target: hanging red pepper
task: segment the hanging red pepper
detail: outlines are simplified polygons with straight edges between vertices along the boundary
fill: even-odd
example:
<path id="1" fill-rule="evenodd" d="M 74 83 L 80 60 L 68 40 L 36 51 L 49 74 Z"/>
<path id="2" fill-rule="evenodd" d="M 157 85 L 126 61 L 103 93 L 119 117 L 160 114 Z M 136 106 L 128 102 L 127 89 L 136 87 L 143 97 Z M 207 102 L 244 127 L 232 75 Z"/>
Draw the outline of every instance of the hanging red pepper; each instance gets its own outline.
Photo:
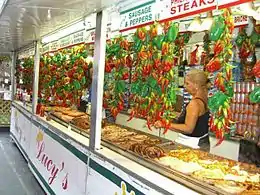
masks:
<path id="1" fill-rule="evenodd" d="M 125 63 L 127 67 L 131 68 L 133 63 L 133 59 L 132 59 L 131 55 L 127 55 L 125 58 Z"/>
<path id="2" fill-rule="evenodd" d="M 166 55 L 169 51 L 169 43 L 165 42 L 163 42 L 162 47 L 162 55 Z"/>
<path id="3" fill-rule="evenodd" d="M 120 101 L 118 104 L 118 107 L 117 107 L 119 111 L 122 111 L 124 108 L 124 103 Z"/>
<path id="4" fill-rule="evenodd" d="M 221 62 L 220 62 L 219 58 L 214 58 L 206 65 L 206 69 L 207 71 L 212 73 L 217 71 L 220 70 L 221 66 Z"/>
<path id="5" fill-rule="evenodd" d="M 133 119 L 133 118 L 135 114 L 135 110 L 133 108 L 130 114 L 130 118 L 126 121 L 128 122 Z"/>
<path id="6" fill-rule="evenodd" d="M 222 41 L 219 41 L 215 44 L 214 49 L 214 55 L 217 56 L 224 50 L 224 47 Z"/>
<path id="7" fill-rule="evenodd" d="M 170 128 L 170 124 L 171 124 L 169 120 L 162 120 L 162 122 L 164 129 L 163 134 L 165 135 L 168 131 Z"/>
<path id="8" fill-rule="evenodd" d="M 148 57 L 148 56 L 147 52 L 143 51 L 142 51 L 138 53 L 138 57 L 142 60 L 146 60 Z"/>
<path id="9" fill-rule="evenodd" d="M 140 40 L 144 41 L 146 37 L 145 30 L 144 28 L 141 28 L 137 30 L 137 35 Z"/>
<path id="10" fill-rule="evenodd" d="M 253 68 L 253 70 L 252 71 L 255 77 L 260 78 L 260 61 L 257 61 L 257 62 Z"/>
<path id="11" fill-rule="evenodd" d="M 129 73 L 127 72 L 125 72 L 122 77 L 123 80 L 127 80 L 129 77 Z"/>
<path id="12" fill-rule="evenodd" d="M 230 69 L 229 68 L 226 72 L 227 81 L 231 81 L 232 75 L 232 70 Z"/>
<path id="13" fill-rule="evenodd" d="M 160 66 L 161 62 L 161 60 L 159 59 L 154 59 L 153 68 L 156 70 L 158 70 Z"/>

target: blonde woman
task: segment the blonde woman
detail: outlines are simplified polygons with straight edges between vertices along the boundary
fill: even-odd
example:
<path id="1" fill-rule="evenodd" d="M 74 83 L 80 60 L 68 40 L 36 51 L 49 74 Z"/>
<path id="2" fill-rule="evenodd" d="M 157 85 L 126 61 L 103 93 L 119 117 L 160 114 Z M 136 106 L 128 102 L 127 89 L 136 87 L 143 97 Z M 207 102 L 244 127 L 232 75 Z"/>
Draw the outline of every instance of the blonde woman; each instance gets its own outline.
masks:
<path id="1" fill-rule="evenodd" d="M 200 148 L 209 151 L 210 146 L 208 132 L 208 122 L 210 115 L 208 108 L 208 90 L 210 83 L 205 72 L 197 69 L 193 69 L 189 71 L 185 78 L 185 82 L 184 86 L 188 93 L 192 95 L 192 99 L 181 114 L 176 123 L 172 123 L 170 126 L 170 130 L 180 132 L 177 139 L 175 142 L 194 148 Z M 163 126 L 159 120 L 155 125 L 157 128 L 161 128 Z"/>

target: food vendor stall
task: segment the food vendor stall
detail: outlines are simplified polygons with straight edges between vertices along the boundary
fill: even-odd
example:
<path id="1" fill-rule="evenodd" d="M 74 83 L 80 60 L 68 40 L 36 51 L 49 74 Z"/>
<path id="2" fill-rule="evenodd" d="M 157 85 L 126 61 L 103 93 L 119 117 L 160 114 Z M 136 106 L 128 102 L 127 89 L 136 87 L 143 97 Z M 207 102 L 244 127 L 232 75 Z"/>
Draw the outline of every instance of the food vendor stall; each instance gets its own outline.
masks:
<path id="1" fill-rule="evenodd" d="M 251 117 L 256 117 L 238 139 L 235 132 L 242 128 L 239 123 L 234 124 L 243 112 L 230 114 L 231 109 L 237 110 L 236 105 L 242 101 L 238 94 L 245 89 L 233 87 L 234 67 L 230 62 L 237 56 L 232 45 L 234 22 L 231 10 L 226 8 L 240 5 L 241 1 L 232 1 L 228 3 L 221 1 L 188 2 L 166 1 L 126 1 L 118 3 L 119 8 L 100 9 L 97 13 L 59 30 L 48 36 L 43 37 L 41 50 L 39 40 L 34 43 L 34 59 L 23 57 L 23 63 L 13 59 L 13 65 L 22 64 L 22 68 L 16 70 L 16 73 L 34 71 L 33 82 L 25 79 L 27 93 L 32 91 L 31 105 L 13 98 L 11 120 L 11 136 L 26 159 L 30 168 L 41 185 L 48 194 L 104 194 L 104 189 L 98 186 L 104 186 L 108 194 L 258 194 L 260 190 L 259 177 L 259 169 L 256 165 L 238 162 L 240 138 L 257 142 L 258 131 L 253 128 L 259 124 L 259 105 L 257 92 L 251 93 L 259 84 L 255 83 L 243 85 L 251 96 L 247 103 L 252 109 Z M 189 67 L 185 66 L 181 75 L 178 67 L 186 59 L 188 65 L 207 70 L 214 84 L 209 97 L 209 105 L 212 115 L 210 124 L 212 133 L 211 140 L 211 149 L 209 153 L 175 143 L 176 134 L 168 129 L 168 122 L 176 118 L 180 111 L 176 107 L 183 104 L 186 93 L 179 82 L 181 77 Z M 207 17 L 205 12 L 216 10 L 212 26 L 203 28 L 209 35 L 209 39 L 191 33 L 197 29 L 190 29 L 192 20 L 182 21 L 183 17 L 190 17 L 197 14 Z M 84 109 L 91 109 L 91 115 L 78 109 L 82 98 L 91 90 L 91 106 Z M 102 106 L 107 110 L 107 118 L 111 117 L 115 118 L 115 124 L 102 119 Z M 166 125 L 162 130 L 153 127 L 156 118 L 163 121 Z M 237 40 L 242 42 L 240 50 L 244 53 L 246 38 L 241 35 Z M 214 59 L 206 55 L 210 50 L 214 50 Z M 244 27 L 244 18 L 235 20 Z M 193 36 L 200 37 L 201 41 L 196 40 Z M 94 70 L 91 79 L 90 69 Z M 20 74 L 15 75 L 20 79 Z"/>

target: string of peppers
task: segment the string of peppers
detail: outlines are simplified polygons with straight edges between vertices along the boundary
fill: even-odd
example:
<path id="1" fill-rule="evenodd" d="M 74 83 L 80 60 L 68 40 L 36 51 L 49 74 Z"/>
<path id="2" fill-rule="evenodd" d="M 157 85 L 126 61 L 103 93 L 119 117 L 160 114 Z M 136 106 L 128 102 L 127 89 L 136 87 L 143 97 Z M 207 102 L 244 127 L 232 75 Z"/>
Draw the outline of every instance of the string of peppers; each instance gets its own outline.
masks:
<path id="1" fill-rule="evenodd" d="M 127 92 L 129 84 L 130 75 L 129 73 L 132 66 L 133 62 L 131 51 L 131 44 L 126 37 L 121 36 L 114 39 L 107 43 L 106 48 L 106 54 L 105 73 L 105 77 L 103 105 L 104 108 L 108 108 L 114 118 L 127 106 L 123 103 L 127 97 Z"/>
<path id="2" fill-rule="evenodd" d="M 17 60 L 16 69 L 16 74 L 15 72 L 17 88 L 22 88 L 26 89 L 27 93 L 30 95 L 32 95 L 33 85 L 33 79 L 32 74 L 33 76 L 34 62 L 34 58 L 32 57 L 27 57 L 29 58 L 20 59 L 22 60 Z M 20 80 L 22 80 L 22 84 L 20 84 Z"/>
<path id="3" fill-rule="evenodd" d="M 232 69 L 234 68 L 229 62 L 232 55 L 232 46 L 231 42 L 232 38 L 232 34 L 234 27 L 234 22 L 229 9 L 225 9 L 222 15 L 217 16 L 214 18 L 214 22 L 210 32 L 210 38 L 212 41 L 216 41 L 214 47 L 214 56 L 212 60 L 206 65 L 206 70 L 211 73 L 217 72 L 216 76 L 214 79 L 214 86 L 216 87 L 217 91 L 213 96 L 209 98 L 209 107 L 212 115 L 209 122 L 210 130 L 215 133 L 215 135 L 218 140 L 216 146 L 221 144 L 224 139 L 225 135 L 229 134 L 231 129 L 233 129 L 233 121 L 231 121 L 231 112 L 230 108 L 231 100 L 234 94 L 233 87 Z"/>
<path id="4" fill-rule="evenodd" d="M 178 33 L 178 24 L 171 22 L 167 22 L 161 25 L 157 23 L 151 25 L 149 29 L 145 28 L 138 28 L 133 37 L 134 43 L 133 47 L 135 53 L 134 58 L 135 62 L 132 72 L 132 77 L 130 101 L 131 113 L 130 120 L 134 117 L 141 117 L 147 119 L 147 125 L 150 130 L 156 121 L 161 121 L 164 126 L 164 134 L 169 129 L 170 121 L 175 117 L 173 113 L 174 109 L 174 105 L 176 102 L 176 92 L 177 88 L 176 83 L 177 83 L 174 79 L 174 66 L 177 65 L 177 59 L 174 52 L 176 52 L 174 40 L 176 40 Z M 159 32 L 160 28 L 163 29 L 161 33 Z"/>
<path id="5" fill-rule="evenodd" d="M 51 54 L 46 54 L 41 56 L 40 65 L 40 71 L 39 96 L 44 103 L 48 104 L 52 104 L 65 107 L 72 106 L 72 105 L 79 106 L 80 100 L 84 89 L 86 89 L 90 83 L 90 79 L 86 73 L 92 65 L 92 62 L 87 62 L 86 59 L 88 55 L 86 45 L 83 44 L 78 46 L 74 46 L 73 48 L 65 49 L 56 52 Z M 51 101 L 51 97 L 54 99 Z"/>

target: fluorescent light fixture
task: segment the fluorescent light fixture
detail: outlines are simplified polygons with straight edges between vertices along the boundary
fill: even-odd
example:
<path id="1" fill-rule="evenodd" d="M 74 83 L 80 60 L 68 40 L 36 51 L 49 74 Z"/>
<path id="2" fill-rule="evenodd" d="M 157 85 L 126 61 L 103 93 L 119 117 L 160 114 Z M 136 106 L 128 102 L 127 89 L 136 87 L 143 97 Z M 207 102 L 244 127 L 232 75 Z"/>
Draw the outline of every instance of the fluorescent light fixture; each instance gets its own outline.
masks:
<path id="1" fill-rule="evenodd" d="M 198 15 L 197 18 L 196 16 L 190 24 L 188 28 L 188 31 L 194 32 L 198 32 L 202 31 L 201 28 L 201 23 L 202 25 L 200 17 Z"/>
<path id="2" fill-rule="evenodd" d="M 75 32 L 77 32 L 81 30 L 84 30 L 85 29 L 84 22 L 82 21 L 79 22 L 74 24 L 66 28 L 60 30 L 55 33 L 54 33 L 50 35 L 48 35 L 42 38 L 42 43 L 48 43 L 58 40 Z"/>
<path id="3" fill-rule="evenodd" d="M 8 1 L 4 0 L 0 0 L 0 10 L 2 10 L 4 6 L 4 4 Z"/>
<path id="4" fill-rule="evenodd" d="M 212 29 L 211 28 L 213 23 L 213 19 L 212 14 L 213 16 L 212 12 L 208 12 L 207 17 L 208 18 L 204 19 L 201 25 L 201 30 L 203 31 Z"/>
<path id="5" fill-rule="evenodd" d="M 48 9 L 48 13 L 47 18 L 49 21 L 51 18 L 51 11 L 52 10 Z"/>

